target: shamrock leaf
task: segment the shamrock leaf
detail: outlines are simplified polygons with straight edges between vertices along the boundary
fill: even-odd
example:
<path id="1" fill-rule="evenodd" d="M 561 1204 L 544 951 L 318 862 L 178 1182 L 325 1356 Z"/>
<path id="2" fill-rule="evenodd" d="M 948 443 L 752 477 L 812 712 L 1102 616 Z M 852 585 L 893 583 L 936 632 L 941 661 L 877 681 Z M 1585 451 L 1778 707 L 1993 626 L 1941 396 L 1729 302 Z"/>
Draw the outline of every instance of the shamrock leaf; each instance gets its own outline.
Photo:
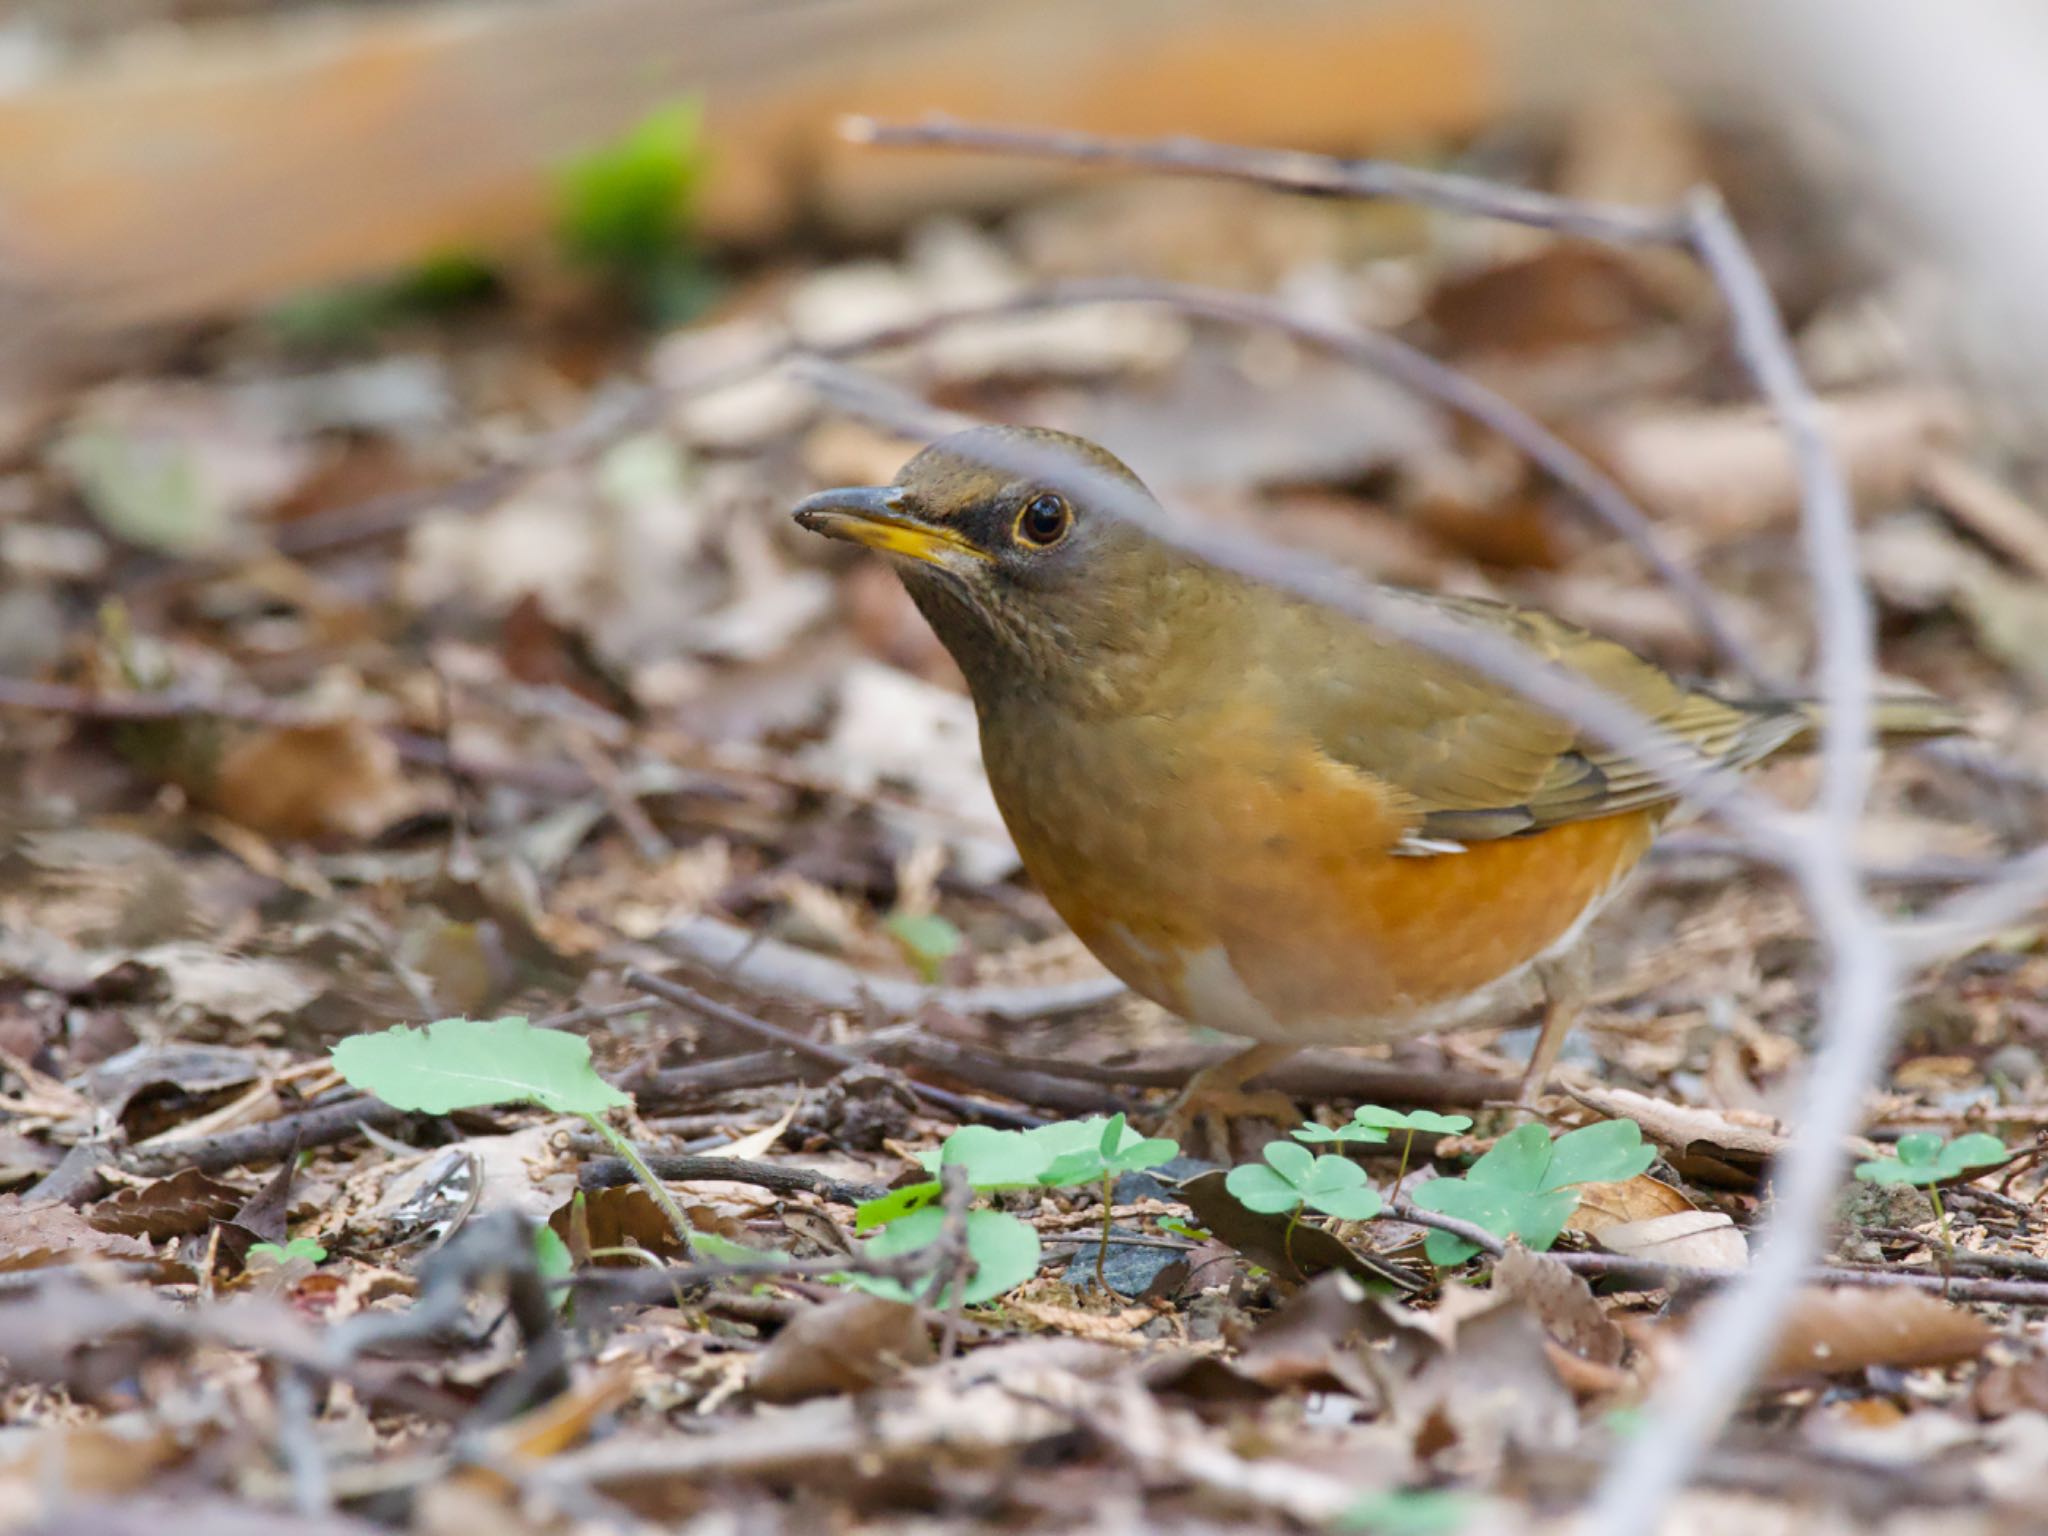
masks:
<path id="1" fill-rule="evenodd" d="M 1997 1165 L 2008 1159 L 2008 1150 L 1998 1138 L 1984 1133 L 1974 1133 L 1946 1142 L 1934 1133 L 1913 1133 L 1898 1138 L 1895 1156 L 1858 1163 L 1854 1176 L 1867 1183 L 1900 1184 L 1927 1187 L 1949 1181 L 1976 1169 Z"/>
<path id="2" fill-rule="evenodd" d="M 1305 1143 L 1353 1142 L 1371 1144 L 1387 1142 L 1388 1138 L 1386 1130 L 1360 1125 L 1355 1122 L 1334 1129 L 1315 1123 L 1306 1124 L 1292 1132 L 1293 1138 Z"/>
<path id="3" fill-rule="evenodd" d="M 924 1208 L 938 1198 L 943 1189 L 939 1180 L 930 1180 L 902 1187 L 876 1199 L 864 1202 L 856 1207 L 857 1230 L 865 1230 L 891 1222 Z"/>
<path id="4" fill-rule="evenodd" d="M 1422 1109 L 1400 1112 L 1366 1104 L 1354 1111 L 1353 1124 L 1361 1127 L 1449 1135 L 1467 1131 L 1473 1124 L 1471 1117 L 1462 1115 L 1445 1115 Z"/>
<path id="5" fill-rule="evenodd" d="M 1027 1133 L 972 1124 L 953 1133 L 939 1148 L 922 1153 L 919 1160 L 928 1172 L 936 1173 L 945 1166 L 963 1165 L 974 1190 L 992 1190 L 1023 1187 L 1037 1183 L 1052 1155 L 1047 1146 Z"/>
<path id="6" fill-rule="evenodd" d="M 1062 1122 L 1027 1133 L 1045 1146 L 1059 1149 L 1039 1177 L 1040 1184 L 1050 1187 L 1092 1183 L 1157 1166 L 1179 1155 L 1179 1143 L 1167 1138 L 1145 1138 L 1128 1129 L 1123 1113 L 1108 1118 L 1096 1117 L 1082 1122 Z"/>
<path id="7" fill-rule="evenodd" d="M 1582 1128 L 1552 1142 L 1545 1126 L 1529 1123 L 1500 1138 L 1461 1178 L 1437 1179 L 1417 1189 L 1413 1198 L 1418 1207 L 1473 1222 L 1502 1237 L 1514 1237 L 1533 1250 L 1549 1249 L 1579 1201 L 1577 1184 L 1622 1181 L 1642 1173 L 1654 1159 L 1654 1150 L 1642 1144 L 1640 1129 L 1632 1120 L 1613 1120 Z M 1442 1267 L 1462 1262 L 1478 1251 L 1475 1246 L 1449 1233 L 1430 1231 L 1424 1243 L 1429 1261 Z"/>
<path id="8" fill-rule="evenodd" d="M 1032 1226 L 1007 1213 L 977 1208 L 966 1213 L 967 1249 L 975 1266 L 961 1296 L 955 1298 L 950 1291 L 938 1298 L 938 1305 L 975 1304 L 991 1300 L 1027 1280 L 1036 1272 L 1040 1258 L 1040 1238 Z M 890 1257 L 922 1249 L 939 1238 L 947 1213 L 935 1206 L 928 1206 L 888 1224 L 880 1234 L 865 1245 L 864 1252 L 872 1257 Z M 921 1280 L 908 1287 L 898 1280 L 876 1276 L 848 1275 L 845 1282 L 871 1294 L 907 1302 L 920 1300 L 929 1283 Z"/>
<path id="9" fill-rule="evenodd" d="M 1273 1214 L 1291 1212 L 1305 1206 L 1344 1220 L 1368 1220 L 1382 1208 L 1379 1195 L 1366 1184 L 1364 1170 L 1347 1158 L 1333 1155 L 1318 1156 L 1292 1141 L 1273 1141 L 1264 1146 L 1262 1163 L 1239 1165 L 1226 1176 L 1225 1188 L 1251 1211 Z"/>
<path id="10" fill-rule="evenodd" d="M 316 1265 L 325 1261 L 328 1255 L 325 1248 L 308 1238 L 296 1237 L 283 1245 L 267 1242 L 259 1242 L 251 1245 L 246 1256 L 250 1260 L 261 1259 L 277 1265 L 295 1259 L 302 1259 Z"/>

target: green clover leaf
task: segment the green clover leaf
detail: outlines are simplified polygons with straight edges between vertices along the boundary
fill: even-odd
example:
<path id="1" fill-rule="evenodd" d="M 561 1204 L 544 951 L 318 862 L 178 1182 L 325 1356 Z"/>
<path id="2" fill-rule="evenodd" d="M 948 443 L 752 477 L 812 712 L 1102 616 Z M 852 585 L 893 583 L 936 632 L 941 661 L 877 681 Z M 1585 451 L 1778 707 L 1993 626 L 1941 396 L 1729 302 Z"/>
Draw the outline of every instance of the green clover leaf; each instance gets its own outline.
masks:
<path id="1" fill-rule="evenodd" d="M 976 1266 L 957 1302 L 970 1305 L 991 1300 L 1030 1278 L 1037 1271 L 1041 1250 L 1039 1235 L 1028 1223 L 1004 1212 L 975 1208 L 966 1215 L 967 1249 Z M 947 1214 L 937 1206 L 927 1206 L 886 1225 L 881 1233 L 866 1244 L 863 1251 L 872 1257 L 890 1257 L 916 1251 L 934 1242 L 942 1232 Z M 886 1277 L 846 1275 L 846 1284 L 876 1295 L 909 1303 L 920 1299 L 927 1286 L 922 1280 L 913 1287 Z M 949 1288 L 936 1304 L 946 1306 L 956 1302 Z"/>
<path id="2" fill-rule="evenodd" d="M 1863 1182 L 1931 1187 L 1958 1178 L 1975 1169 L 1993 1166 L 2005 1161 L 2010 1154 L 1999 1138 L 1983 1133 L 1972 1133 L 1948 1142 L 1935 1133 L 1919 1132 L 1901 1136 L 1896 1144 L 1896 1156 L 1860 1162 L 1855 1169 L 1855 1177 Z"/>
<path id="3" fill-rule="evenodd" d="M 1263 1148 L 1263 1163 L 1235 1166 L 1226 1177 L 1225 1188 L 1250 1210 L 1268 1214 L 1290 1213 L 1305 1205 L 1346 1221 L 1370 1219 L 1381 1207 L 1379 1195 L 1366 1184 L 1364 1170 L 1347 1158 L 1333 1155 L 1317 1156 L 1293 1141 L 1273 1141 Z"/>
<path id="4" fill-rule="evenodd" d="M 1585 1127 L 1552 1141 L 1545 1126 L 1530 1122 L 1502 1137 L 1459 1178 L 1437 1179 L 1416 1189 L 1413 1199 L 1417 1207 L 1472 1222 L 1503 1238 L 1515 1238 L 1533 1250 L 1549 1249 L 1579 1201 L 1578 1184 L 1626 1180 L 1643 1172 L 1654 1159 L 1654 1150 L 1642 1143 L 1640 1128 L 1631 1120 L 1612 1120 Z M 1461 1263 L 1478 1251 L 1475 1246 L 1451 1234 L 1432 1230 L 1425 1239 L 1425 1252 L 1432 1263 L 1443 1266 Z"/>
<path id="5" fill-rule="evenodd" d="M 1472 1117 L 1461 1115 L 1445 1115 L 1422 1109 L 1400 1112 L 1366 1104 L 1354 1111 L 1353 1123 L 1362 1127 L 1446 1135 L 1459 1133 L 1469 1129 L 1473 1123 Z"/>

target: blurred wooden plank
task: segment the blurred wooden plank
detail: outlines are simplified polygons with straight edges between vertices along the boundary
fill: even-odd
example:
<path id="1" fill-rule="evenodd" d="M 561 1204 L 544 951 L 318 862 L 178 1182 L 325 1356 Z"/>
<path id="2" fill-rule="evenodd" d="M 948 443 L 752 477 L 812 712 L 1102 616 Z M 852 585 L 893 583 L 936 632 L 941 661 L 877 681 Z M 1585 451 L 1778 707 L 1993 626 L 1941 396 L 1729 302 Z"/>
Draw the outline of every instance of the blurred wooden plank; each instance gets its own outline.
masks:
<path id="1" fill-rule="evenodd" d="M 550 219 L 550 168 L 686 90 L 704 93 L 717 160 L 705 216 L 715 238 L 757 243 L 812 218 L 846 229 L 879 230 L 933 205 L 998 199 L 1063 172 L 1054 167 L 940 156 L 863 153 L 835 143 L 831 125 L 845 111 L 899 116 L 943 109 L 978 118 L 1358 149 L 1405 146 L 1474 130 L 1502 110 L 1489 5 L 1476 0 L 1273 0 L 1254 8 L 1217 0 L 1024 0 L 535 0 L 518 3 L 290 14 L 260 25 L 219 25 L 84 63 L 64 77 L 0 99 L 0 293 L 12 338 L 102 334 L 123 326 L 238 310 L 302 287 L 393 269 L 440 250 L 496 248 L 544 235 Z"/>

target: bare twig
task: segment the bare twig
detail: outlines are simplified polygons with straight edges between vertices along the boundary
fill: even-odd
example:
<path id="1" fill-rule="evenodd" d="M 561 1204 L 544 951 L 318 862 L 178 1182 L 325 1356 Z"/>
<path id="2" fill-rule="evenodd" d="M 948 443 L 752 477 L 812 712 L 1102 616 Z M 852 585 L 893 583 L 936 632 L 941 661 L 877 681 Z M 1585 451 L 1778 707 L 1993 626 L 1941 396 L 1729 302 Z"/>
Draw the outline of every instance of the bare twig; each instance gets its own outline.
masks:
<path id="1" fill-rule="evenodd" d="M 2048 1281 L 1959 1279 L 1934 1272 L 1910 1269 L 1813 1265 L 1796 1272 L 1799 1285 L 1911 1289 L 1942 1294 L 1955 1300 L 2048 1306 Z M 1668 1287 L 1685 1285 L 1720 1286 L 1739 1284 L 1753 1272 L 1745 1268 L 1670 1264 L 1643 1258 L 1602 1253 L 1552 1251 L 1548 1256 L 1576 1273 L 1587 1276 L 1633 1278 Z M 1397 1219 L 1453 1234 L 1494 1258 L 1507 1252 L 1509 1243 L 1475 1223 L 1418 1208 L 1407 1201 L 1392 1201 L 1386 1210 Z"/>
<path id="2" fill-rule="evenodd" d="M 930 147 L 1118 165 L 1243 181 L 1301 194 L 1410 201 L 1449 211 L 1498 219 L 1592 239 L 1625 244 L 1667 244 L 1683 236 L 1684 226 L 1674 213 L 1561 197 L 1457 174 L 1428 171 L 1393 162 L 1215 144 L 1188 137 L 1141 139 L 1052 130 L 969 124 L 936 113 L 913 125 L 853 116 L 842 121 L 841 135 L 854 142 L 889 147 Z"/>
<path id="3" fill-rule="evenodd" d="M 799 1055 L 846 1071 L 864 1064 L 860 1057 L 758 1018 L 681 985 L 629 968 L 620 978 L 627 985 L 706 1018 L 720 1022 Z M 910 1092 L 934 1107 L 960 1118 L 1016 1127 L 1031 1127 L 1044 1124 L 1043 1118 L 906 1079 Z"/>
<path id="4" fill-rule="evenodd" d="M 664 1182 L 725 1181 L 752 1185 L 782 1193 L 813 1193 L 840 1204 L 857 1205 L 880 1198 L 888 1192 L 883 1187 L 840 1181 L 804 1168 L 719 1156 L 695 1156 L 647 1152 L 642 1155 L 649 1168 Z M 579 1173 L 579 1185 L 588 1191 L 632 1183 L 635 1176 L 623 1159 L 608 1157 L 585 1163 Z"/>
<path id="5" fill-rule="evenodd" d="M 1632 547 L 1687 608 L 1697 626 L 1721 657 L 1763 691 L 1779 690 L 1763 662 L 1731 626 L 1707 585 L 1666 547 L 1652 520 L 1609 475 L 1534 417 L 1497 392 L 1394 337 L 1303 312 L 1278 301 L 1235 291 L 1144 279 L 1076 279 L 974 305 L 940 311 L 849 338 L 809 353 L 789 350 L 801 372 L 816 372 L 815 358 L 838 359 L 910 345 L 957 326 L 1016 315 L 1101 304 L 1152 304 L 1215 320 L 1272 330 L 1350 365 L 1390 379 L 1498 433 L 1576 497 L 1593 518 Z M 866 415 L 877 397 L 842 389 L 836 392 L 849 407 Z M 902 402 L 887 395 L 889 419 L 910 419 Z"/>
<path id="6" fill-rule="evenodd" d="M 1875 646 L 1868 597 L 1860 581 L 1848 493 L 1768 288 L 1718 196 L 1700 191 L 1676 212 L 1614 217 L 1614 212 L 1368 164 L 1170 141 L 1139 142 L 1073 134 L 968 127 L 940 120 L 915 128 L 856 123 L 850 135 L 866 141 L 1039 154 L 1230 177 L 1288 190 L 1371 197 L 1403 195 L 1437 206 L 1628 243 L 1661 243 L 1689 248 L 1713 276 L 1729 308 L 1737 353 L 1791 440 L 1801 491 L 1801 537 L 1816 598 L 1824 718 L 1820 812 L 1810 820 L 1786 817 L 1686 761 L 1674 769 L 1669 746 L 1609 699 L 1588 697 L 1519 657 L 1481 654 L 1464 639 L 1402 627 L 1382 604 L 1288 568 L 1265 553 L 1155 527 L 1164 536 L 1220 564 L 1333 606 L 1495 678 L 1637 758 L 1668 784 L 1727 813 L 1752 856 L 1767 857 L 1793 873 L 1830 959 L 1821 1042 L 1809 1073 L 1802 1131 L 1783 1161 L 1777 1202 L 1756 1262 L 1705 1318 L 1695 1369 L 1665 1385 L 1655 1403 L 1659 1421 L 1629 1442 L 1596 1498 L 1589 1528 L 1600 1536 L 1621 1536 L 1653 1525 L 1758 1372 L 1792 1292 L 1809 1270 L 1826 1200 L 1840 1177 L 1842 1138 L 1852 1126 L 1889 1040 L 1901 957 L 1865 893 L 1850 842 L 1868 787 Z M 2040 876 L 2028 861 L 1982 903 L 1958 897 L 1949 914 L 1993 924 L 2030 905 Z M 1089 498 L 1102 501 L 1103 486 L 1088 484 Z"/>
<path id="7" fill-rule="evenodd" d="M 366 1094 L 353 1096 L 262 1124 L 153 1148 L 129 1150 L 118 1159 L 125 1166 L 141 1173 L 160 1174 L 191 1167 L 210 1172 L 241 1165 L 268 1162 L 286 1156 L 296 1146 L 302 1148 L 333 1144 L 354 1137 L 363 1125 L 383 1127 L 407 1119 L 412 1114 Z"/>
<path id="8" fill-rule="evenodd" d="M 1860 881 L 1852 842 L 1868 789 L 1875 667 L 1873 614 L 1860 575 L 1850 497 L 1768 287 L 1718 196 L 1702 191 L 1689 200 L 1689 241 L 1726 296 L 1738 353 L 1791 439 L 1801 490 L 1801 532 L 1817 609 L 1820 684 L 1825 708 L 1819 817 L 1793 870 L 1829 958 L 1820 1044 L 1808 1070 L 1799 1133 L 1779 1164 L 1774 1205 L 1753 1267 L 1709 1311 L 1698 1328 L 1694 1368 L 1658 1389 L 1646 1433 L 1632 1438 L 1595 1498 L 1587 1528 L 1598 1536 L 1627 1536 L 1654 1524 L 1760 1372 L 1787 1307 L 1817 1249 L 1829 1200 L 1842 1175 L 1842 1139 L 1851 1131 L 1889 1045 L 1898 985 L 1897 957 Z"/>

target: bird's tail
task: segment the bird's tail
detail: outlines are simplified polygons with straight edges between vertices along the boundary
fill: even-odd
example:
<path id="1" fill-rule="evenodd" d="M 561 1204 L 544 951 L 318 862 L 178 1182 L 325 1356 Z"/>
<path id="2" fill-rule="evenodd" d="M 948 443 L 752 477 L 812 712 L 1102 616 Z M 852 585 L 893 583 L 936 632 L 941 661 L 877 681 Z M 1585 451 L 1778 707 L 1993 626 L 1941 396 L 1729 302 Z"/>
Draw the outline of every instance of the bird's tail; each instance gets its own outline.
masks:
<path id="1" fill-rule="evenodd" d="M 1931 695 L 1879 697 L 1872 703 L 1872 728 L 1877 740 L 1883 744 L 1903 743 L 1969 734 L 1969 717 L 1958 707 Z M 1785 745 L 1794 751 L 1813 747 L 1826 714 L 1824 706 L 1816 701 L 1802 701 L 1796 706 L 1805 723 L 1802 729 Z"/>

